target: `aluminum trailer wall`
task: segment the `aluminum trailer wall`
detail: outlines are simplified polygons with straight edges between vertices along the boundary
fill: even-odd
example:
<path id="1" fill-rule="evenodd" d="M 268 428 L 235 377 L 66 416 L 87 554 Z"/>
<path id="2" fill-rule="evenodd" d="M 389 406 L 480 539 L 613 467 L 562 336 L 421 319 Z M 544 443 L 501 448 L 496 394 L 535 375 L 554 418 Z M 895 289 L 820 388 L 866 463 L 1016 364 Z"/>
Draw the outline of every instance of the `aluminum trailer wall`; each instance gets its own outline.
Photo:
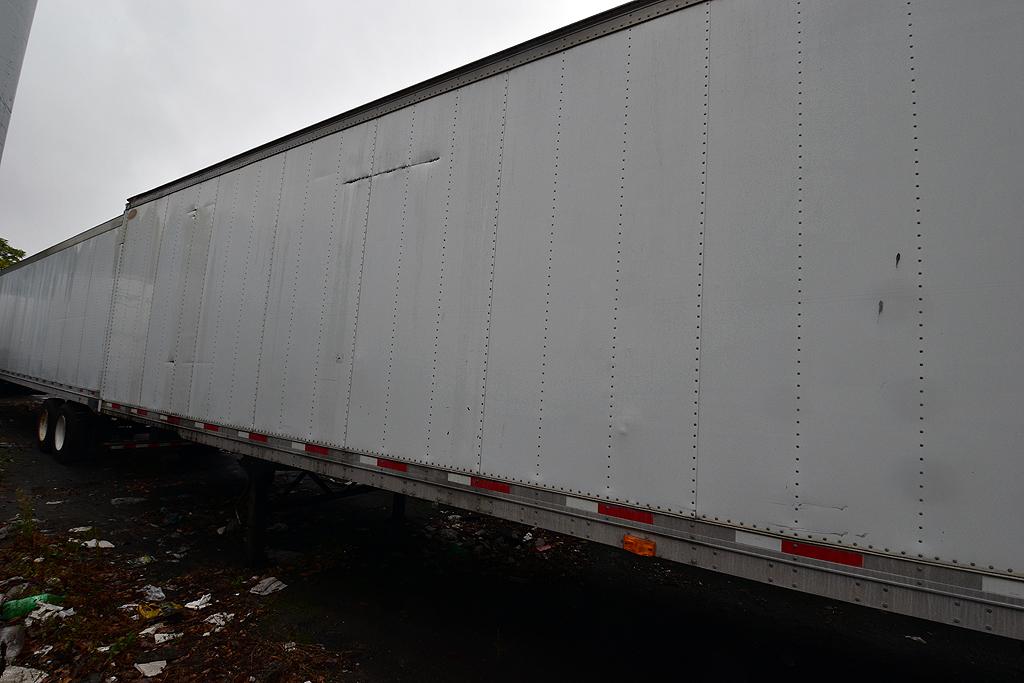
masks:
<path id="1" fill-rule="evenodd" d="M 91 398 L 94 404 L 99 392 L 104 353 L 103 340 L 109 320 L 118 238 L 117 228 L 123 223 L 123 216 L 118 217 L 0 272 L 0 377 L 33 382 L 41 389 Z"/>
<path id="2" fill-rule="evenodd" d="M 101 389 L 105 412 L 171 425 L 204 442 L 606 542 L 621 543 L 623 529 L 657 541 L 659 555 L 806 591 L 1024 638 L 1024 539 L 1016 482 L 1021 478 L 1019 403 L 1024 394 L 1022 278 L 1021 118 L 1024 89 L 1024 6 L 1014 0 L 897 2 L 715 0 L 679 10 L 686 2 L 644 2 L 412 89 L 133 198 L 125 215 Z"/>

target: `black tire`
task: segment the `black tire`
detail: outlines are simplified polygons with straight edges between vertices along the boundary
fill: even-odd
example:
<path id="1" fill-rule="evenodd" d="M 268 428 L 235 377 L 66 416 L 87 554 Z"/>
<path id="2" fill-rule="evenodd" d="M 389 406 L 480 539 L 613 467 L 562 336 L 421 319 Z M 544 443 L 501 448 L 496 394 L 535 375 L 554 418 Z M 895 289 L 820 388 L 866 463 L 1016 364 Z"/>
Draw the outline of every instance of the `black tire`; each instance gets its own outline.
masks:
<path id="1" fill-rule="evenodd" d="M 37 420 L 36 443 L 39 450 L 45 453 L 53 453 L 53 442 L 54 426 L 63 402 L 57 399 L 50 398 L 43 401 L 37 412 Z"/>
<path id="2" fill-rule="evenodd" d="M 80 458 L 89 452 L 93 445 L 94 423 L 93 415 L 89 410 L 74 403 L 66 403 L 59 412 L 53 429 L 52 452 L 55 458 L 62 462 L 70 462 Z"/>

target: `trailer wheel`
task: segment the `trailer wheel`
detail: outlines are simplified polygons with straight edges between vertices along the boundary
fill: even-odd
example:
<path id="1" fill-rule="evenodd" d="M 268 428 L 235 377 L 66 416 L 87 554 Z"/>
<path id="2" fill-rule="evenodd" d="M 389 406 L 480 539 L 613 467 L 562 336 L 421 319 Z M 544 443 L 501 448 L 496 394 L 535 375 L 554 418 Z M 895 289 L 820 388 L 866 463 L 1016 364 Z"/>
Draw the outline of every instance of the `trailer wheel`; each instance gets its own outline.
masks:
<path id="1" fill-rule="evenodd" d="M 93 421 L 91 412 L 73 403 L 66 403 L 59 411 L 53 426 L 52 453 L 60 461 L 68 462 L 84 454 L 91 448 L 93 441 Z"/>
<path id="2" fill-rule="evenodd" d="M 53 444 L 54 426 L 63 401 L 56 399 L 46 399 L 42 403 L 37 412 L 37 424 L 36 441 L 38 449 L 45 453 L 53 453 Z"/>

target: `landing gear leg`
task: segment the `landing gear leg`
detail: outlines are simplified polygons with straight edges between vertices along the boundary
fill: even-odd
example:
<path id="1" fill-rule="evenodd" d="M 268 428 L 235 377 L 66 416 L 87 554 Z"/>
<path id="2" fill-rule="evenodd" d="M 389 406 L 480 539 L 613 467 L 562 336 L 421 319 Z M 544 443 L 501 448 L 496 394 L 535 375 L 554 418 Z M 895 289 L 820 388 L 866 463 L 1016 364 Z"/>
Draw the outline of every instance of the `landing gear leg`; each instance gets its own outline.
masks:
<path id="1" fill-rule="evenodd" d="M 276 469 L 275 464 L 256 458 L 243 458 L 242 465 L 248 475 L 248 486 L 246 506 L 245 551 L 247 565 L 252 566 L 260 566 L 266 563 L 265 546 L 266 530 L 269 513 L 269 493 Z"/>
<path id="2" fill-rule="evenodd" d="M 396 493 L 393 494 L 392 507 L 392 520 L 396 520 L 396 521 L 404 519 L 406 510 L 406 496 L 403 494 Z"/>

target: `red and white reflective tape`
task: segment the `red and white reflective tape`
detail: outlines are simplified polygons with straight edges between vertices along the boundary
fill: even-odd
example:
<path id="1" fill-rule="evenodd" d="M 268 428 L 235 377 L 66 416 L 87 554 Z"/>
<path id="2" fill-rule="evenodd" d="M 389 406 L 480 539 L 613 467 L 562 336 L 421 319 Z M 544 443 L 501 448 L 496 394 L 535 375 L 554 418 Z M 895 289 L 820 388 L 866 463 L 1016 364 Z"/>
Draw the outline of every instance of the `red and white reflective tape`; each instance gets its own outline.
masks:
<path id="1" fill-rule="evenodd" d="M 291 445 L 292 449 L 312 454 L 325 456 L 329 454 L 329 448 L 313 444 L 309 444 L 300 442 L 292 442 Z"/>
<path id="2" fill-rule="evenodd" d="M 511 491 L 509 484 L 502 482 L 485 478 L 459 474 L 455 473 L 448 473 L 447 476 L 449 482 L 465 486 L 507 494 Z"/>
<path id="3" fill-rule="evenodd" d="M 238 436 L 245 439 L 253 441 L 262 443 L 266 443 L 268 439 L 266 435 L 258 433 L 249 432 L 245 431 L 238 431 Z"/>
<path id="4" fill-rule="evenodd" d="M 770 550 L 781 553 L 856 567 L 862 567 L 864 559 L 861 553 L 832 547 L 816 545 L 794 540 L 786 539 L 747 532 L 738 530 L 734 533 L 736 542 L 745 545 Z"/>
<path id="5" fill-rule="evenodd" d="M 641 509 L 566 496 L 566 506 L 573 509 L 584 511 L 646 524 L 654 524 L 653 512 Z"/>
<path id="6" fill-rule="evenodd" d="M 368 465 L 385 469 L 388 469 L 400 472 L 407 472 L 408 468 L 407 464 L 402 462 L 388 459 L 361 455 L 359 459 L 360 464 Z"/>
<path id="7" fill-rule="evenodd" d="M 196 421 L 195 424 L 196 427 L 207 431 L 217 432 L 221 431 L 219 425 L 208 423 Z"/>

